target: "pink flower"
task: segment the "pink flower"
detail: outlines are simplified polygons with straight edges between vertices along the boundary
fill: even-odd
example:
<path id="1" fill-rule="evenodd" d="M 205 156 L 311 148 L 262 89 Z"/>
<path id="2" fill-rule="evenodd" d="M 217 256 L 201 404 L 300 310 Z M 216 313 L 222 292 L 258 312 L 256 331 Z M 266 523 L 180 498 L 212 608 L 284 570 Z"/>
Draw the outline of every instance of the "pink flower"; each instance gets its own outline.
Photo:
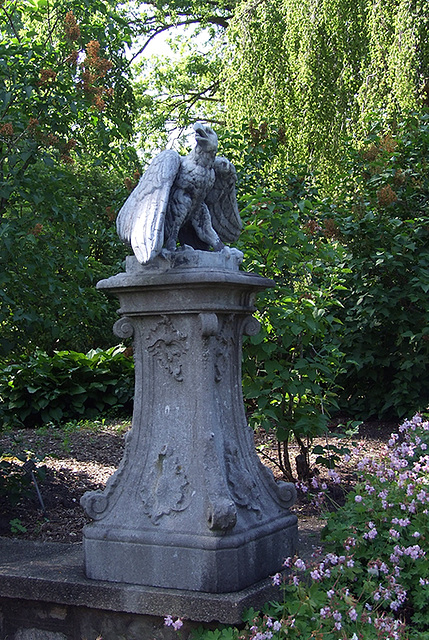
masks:
<path id="1" fill-rule="evenodd" d="M 355 608 L 351 608 L 348 613 L 349 616 L 352 621 L 356 621 L 358 617 L 358 616 L 357 612 Z"/>
<path id="2" fill-rule="evenodd" d="M 307 493 L 308 491 L 308 487 L 302 482 L 297 482 L 296 484 L 296 488 L 304 493 Z"/>
<path id="3" fill-rule="evenodd" d="M 328 472 L 329 477 L 332 479 L 335 484 L 340 484 L 341 480 L 341 478 L 340 476 L 335 470 L 329 469 Z"/>
<path id="4" fill-rule="evenodd" d="M 425 553 L 421 548 L 419 545 L 414 545 L 412 546 L 404 549 L 404 554 L 412 558 L 412 559 L 416 559 L 425 555 Z"/>
<path id="5" fill-rule="evenodd" d="M 361 503 L 363 499 L 361 495 L 356 495 L 355 498 L 355 502 L 357 503 Z"/>
<path id="6" fill-rule="evenodd" d="M 179 618 L 178 618 L 174 621 L 172 616 L 170 615 L 169 615 L 164 618 L 164 625 L 166 626 L 170 626 L 176 631 L 178 631 L 183 625 L 183 621 Z"/>

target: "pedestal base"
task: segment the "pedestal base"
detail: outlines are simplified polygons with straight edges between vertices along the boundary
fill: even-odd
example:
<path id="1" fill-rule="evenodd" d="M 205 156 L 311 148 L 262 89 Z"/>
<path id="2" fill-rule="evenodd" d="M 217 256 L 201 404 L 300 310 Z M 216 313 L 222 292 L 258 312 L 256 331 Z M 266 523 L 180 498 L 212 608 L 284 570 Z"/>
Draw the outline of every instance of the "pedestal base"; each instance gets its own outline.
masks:
<path id="1" fill-rule="evenodd" d="M 297 537 L 297 519 L 288 511 L 296 496 L 294 485 L 275 481 L 272 472 L 262 465 L 255 451 L 252 432 L 246 422 L 241 389 L 241 351 L 243 334 L 255 335 L 260 325 L 252 316 L 255 294 L 274 283 L 256 275 L 238 271 L 239 253 L 232 250 L 217 254 L 184 249 L 144 267 L 129 258 L 126 271 L 97 285 L 116 294 L 121 302 L 121 318 L 115 325 L 115 333 L 122 338 L 134 336 L 135 380 L 134 416 L 120 468 L 108 481 L 105 491 L 88 492 L 81 500 L 85 510 L 94 521 L 84 529 L 85 570 L 88 577 L 99 580 L 212 593 L 227 593 L 241 590 L 281 570 L 283 559 L 293 554 Z"/>
<path id="2" fill-rule="evenodd" d="M 140 535 L 125 531 L 118 535 L 109 534 L 109 539 L 95 536 L 101 532 L 88 529 L 85 533 L 84 546 L 86 576 L 93 579 L 186 590 L 212 593 L 235 592 L 256 583 L 279 570 L 285 557 L 293 554 L 297 544 L 297 519 L 295 515 L 289 515 L 269 524 L 265 524 L 253 531 L 224 537 L 187 536 L 183 535 Z"/>

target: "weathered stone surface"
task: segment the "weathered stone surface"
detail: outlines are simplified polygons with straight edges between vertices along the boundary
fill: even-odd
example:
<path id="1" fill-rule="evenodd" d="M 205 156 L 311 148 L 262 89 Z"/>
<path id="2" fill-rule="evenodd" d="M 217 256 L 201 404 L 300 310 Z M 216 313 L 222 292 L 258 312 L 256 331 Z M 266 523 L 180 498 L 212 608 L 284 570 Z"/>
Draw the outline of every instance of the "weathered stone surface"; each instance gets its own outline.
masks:
<path id="1" fill-rule="evenodd" d="M 234 166 L 224 157 L 215 158 L 218 144 L 217 134 L 208 126 L 198 122 L 194 125 L 196 146 L 188 156 L 181 156 L 173 149 L 165 150 L 155 157 L 119 212 L 116 222 L 118 234 L 122 240 L 131 244 L 134 254 L 140 263 L 148 264 L 161 253 L 163 245 L 170 251 L 174 251 L 178 240 L 183 245 L 189 245 L 197 249 L 209 250 L 211 246 L 218 252 L 224 247 L 224 242 L 231 243 L 237 240 L 242 228 L 242 223 L 238 209 L 235 189 L 236 173 Z"/>
<path id="2" fill-rule="evenodd" d="M 128 437 L 123 461 L 103 492 L 90 492 L 83 497 L 82 504 L 94 522 L 84 529 L 85 570 L 92 579 L 213 593 L 227 593 L 242 590 L 278 571 L 284 558 L 294 552 L 297 536 L 297 518 L 288 511 L 295 499 L 295 490 L 292 484 L 275 482 L 271 472 L 262 465 L 254 449 L 253 436 L 246 422 L 241 389 L 241 346 L 243 333 L 254 334 L 259 326 L 252 316 L 255 294 L 274 283 L 256 275 L 239 272 L 236 265 L 241 257 L 228 250 L 223 255 L 189 250 L 158 259 L 159 265 L 140 266 L 135 259 L 127 260 L 127 272 L 100 282 L 98 287 L 119 296 L 121 318 L 115 325 L 115 333 L 122 338 L 133 336 L 136 374 L 133 426 Z"/>
<path id="3" fill-rule="evenodd" d="M 5 600 L 4 614 L 10 614 L 13 604 L 16 613 L 11 616 L 17 619 L 19 610 L 29 617 L 33 606 L 37 611 L 30 619 L 28 627 L 34 627 L 33 619 L 50 621 L 52 625 L 60 626 L 62 631 L 69 625 L 70 607 L 86 608 L 100 612 L 136 614 L 155 618 L 158 625 L 162 627 L 164 616 L 169 614 L 200 623 L 215 621 L 232 624 L 238 624 L 245 609 L 251 607 L 256 609 L 280 594 L 269 579 L 237 592 L 226 594 L 204 593 L 91 580 L 84 575 L 82 544 L 47 543 L 0 538 L 0 598 Z M 0 622 L 2 610 L 0 606 Z"/>
<path id="4" fill-rule="evenodd" d="M 29 629 L 19 629 L 14 636 L 14 640 L 67 640 L 66 636 L 62 633 L 58 632 L 53 632 L 45 630 L 41 630 L 33 628 Z"/>

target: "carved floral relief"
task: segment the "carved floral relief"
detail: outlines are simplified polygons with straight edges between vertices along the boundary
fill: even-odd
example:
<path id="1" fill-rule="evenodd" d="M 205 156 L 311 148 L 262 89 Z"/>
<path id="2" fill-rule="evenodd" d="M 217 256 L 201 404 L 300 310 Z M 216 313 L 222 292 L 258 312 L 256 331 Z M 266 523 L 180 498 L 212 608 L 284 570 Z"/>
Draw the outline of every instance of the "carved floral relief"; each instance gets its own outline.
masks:
<path id="1" fill-rule="evenodd" d="M 148 475 L 140 494 L 143 504 L 143 510 L 151 519 L 154 524 L 158 524 L 162 517 L 173 512 L 179 512 L 185 510 L 189 505 L 191 497 L 191 490 L 189 482 L 182 463 L 177 455 L 173 454 L 170 447 L 165 445 L 161 450 L 155 460 L 151 470 Z"/>
<path id="2" fill-rule="evenodd" d="M 183 356 L 189 348 L 186 335 L 175 328 L 170 318 L 166 316 L 162 316 L 162 318 L 151 331 L 147 339 L 149 343 L 148 347 L 148 351 L 155 356 L 161 366 L 164 368 L 179 382 L 183 381 L 182 364 L 181 360 Z"/>

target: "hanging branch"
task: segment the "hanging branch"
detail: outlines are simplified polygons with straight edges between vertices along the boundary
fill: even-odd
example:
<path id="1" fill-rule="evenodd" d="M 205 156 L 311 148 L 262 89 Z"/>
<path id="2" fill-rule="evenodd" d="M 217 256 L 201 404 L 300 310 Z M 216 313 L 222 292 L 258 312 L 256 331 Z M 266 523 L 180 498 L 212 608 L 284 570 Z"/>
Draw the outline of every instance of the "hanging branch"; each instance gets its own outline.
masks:
<path id="1" fill-rule="evenodd" d="M 183 20 L 169 24 L 167 24 L 157 27 L 155 31 L 148 37 L 142 47 L 134 54 L 130 60 L 130 64 L 143 53 L 153 39 L 157 36 L 166 31 L 170 29 L 175 28 L 182 26 L 188 26 L 192 24 L 198 24 L 203 21 L 199 18 L 189 19 Z M 232 16 L 228 16 L 228 19 L 213 16 L 208 19 L 209 24 L 216 24 L 225 28 L 226 29 L 228 25 L 228 20 Z"/>

